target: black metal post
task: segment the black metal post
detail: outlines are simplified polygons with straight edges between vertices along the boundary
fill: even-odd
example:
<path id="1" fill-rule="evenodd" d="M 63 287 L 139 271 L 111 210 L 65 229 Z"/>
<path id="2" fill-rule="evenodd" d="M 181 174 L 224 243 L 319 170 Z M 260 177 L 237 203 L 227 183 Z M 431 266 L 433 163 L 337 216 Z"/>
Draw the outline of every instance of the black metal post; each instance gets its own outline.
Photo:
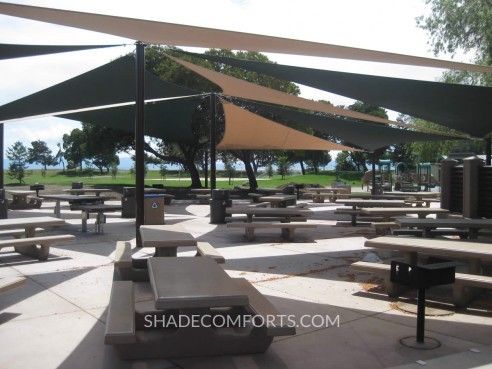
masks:
<path id="1" fill-rule="evenodd" d="M 372 182 L 371 195 L 376 195 L 376 155 L 374 151 L 372 154 Z"/>
<path id="2" fill-rule="evenodd" d="M 210 158 L 210 186 L 211 190 L 216 189 L 216 94 L 211 92 L 210 99 Z"/>
<path id="3" fill-rule="evenodd" d="M 205 188 L 208 188 L 208 180 L 209 172 L 208 174 L 209 157 L 208 152 L 209 151 L 205 150 L 204 157 L 204 165 L 205 163 L 204 170 L 204 174 Z"/>
<path id="4" fill-rule="evenodd" d="M 141 42 L 136 42 L 136 94 L 135 117 L 135 160 L 136 190 L 135 194 L 136 208 L 136 242 L 138 247 L 141 247 L 142 245 L 139 229 L 142 224 L 144 224 L 144 188 L 145 172 L 144 149 L 144 135 L 145 131 L 144 116 L 145 90 L 145 44 Z"/>
<path id="5" fill-rule="evenodd" d="M 416 341 L 419 343 L 424 343 L 425 320 L 425 288 L 422 288 L 418 289 L 418 295 L 417 318 L 417 330 Z"/>
<path id="6" fill-rule="evenodd" d="M 490 137 L 486 137 L 485 140 L 485 145 L 486 161 L 486 165 L 490 166 L 491 165 L 492 149 L 492 138 Z"/>

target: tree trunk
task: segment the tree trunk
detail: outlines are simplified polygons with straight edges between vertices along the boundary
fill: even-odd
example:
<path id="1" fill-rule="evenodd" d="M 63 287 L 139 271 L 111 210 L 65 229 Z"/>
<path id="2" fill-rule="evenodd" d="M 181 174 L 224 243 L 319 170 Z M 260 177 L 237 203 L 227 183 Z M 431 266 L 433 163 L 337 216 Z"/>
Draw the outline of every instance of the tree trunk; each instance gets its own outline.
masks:
<path id="1" fill-rule="evenodd" d="M 255 174 L 252 166 L 250 160 L 243 160 L 248 178 L 250 189 L 251 190 L 253 191 L 257 189 L 258 186 Z"/>
<path id="2" fill-rule="evenodd" d="M 301 160 L 299 161 L 301 169 L 301 174 L 303 175 L 307 174 L 305 172 L 304 162 Z"/>

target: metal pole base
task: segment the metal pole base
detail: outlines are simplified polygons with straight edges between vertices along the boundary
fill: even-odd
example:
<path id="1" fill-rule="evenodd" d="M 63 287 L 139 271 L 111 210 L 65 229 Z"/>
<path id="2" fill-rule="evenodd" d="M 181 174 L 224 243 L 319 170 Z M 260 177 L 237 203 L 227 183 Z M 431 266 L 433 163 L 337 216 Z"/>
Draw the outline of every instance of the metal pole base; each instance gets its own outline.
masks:
<path id="1" fill-rule="evenodd" d="M 405 337 L 401 339 L 400 338 L 400 343 L 404 346 L 411 348 L 419 349 L 424 350 L 430 350 L 438 348 L 441 346 L 441 343 L 437 340 L 433 338 L 427 337 L 426 336 L 423 342 L 418 342 L 416 336 L 408 336 L 410 337 Z"/>

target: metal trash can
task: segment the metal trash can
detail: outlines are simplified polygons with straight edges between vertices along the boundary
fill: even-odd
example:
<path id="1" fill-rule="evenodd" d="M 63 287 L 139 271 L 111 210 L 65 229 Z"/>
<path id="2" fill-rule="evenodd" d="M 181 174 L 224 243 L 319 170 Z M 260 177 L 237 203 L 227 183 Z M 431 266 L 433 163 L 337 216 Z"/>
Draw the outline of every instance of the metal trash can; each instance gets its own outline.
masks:
<path id="1" fill-rule="evenodd" d="M 4 189 L 0 189 L 0 219 L 7 219 L 8 217 L 8 201 L 5 197 L 5 191 Z"/>
<path id="2" fill-rule="evenodd" d="M 135 187 L 123 187 L 123 195 L 121 198 L 122 211 L 121 216 L 123 218 L 135 218 L 136 216 L 136 206 L 135 191 Z"/>
<path id="3" fill-rule="evenodd" d="M 155 194 L 144 195 L 144 224 L 149 225 L 157 225 L 164 224 L 164 204 L 165 198 L 163 195 Z"/>
<path id="4" fill-rule="evenodd" d="M 212 191 L 212 198 L 210 202 L 210 224 L 221 224 L 225 223 L 226 211 L 226 207 L 232 206 L 232 200 L 229 199 L 229 190 L 218 190 L 216 189 Z"/>

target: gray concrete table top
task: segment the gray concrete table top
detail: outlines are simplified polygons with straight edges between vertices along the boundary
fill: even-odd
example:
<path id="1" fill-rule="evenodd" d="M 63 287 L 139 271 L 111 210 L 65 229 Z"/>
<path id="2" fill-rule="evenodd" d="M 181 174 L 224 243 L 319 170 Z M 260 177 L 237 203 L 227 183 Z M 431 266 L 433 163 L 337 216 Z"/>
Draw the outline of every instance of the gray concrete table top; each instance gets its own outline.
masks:
<path id="1" fill-rule="evenodd" d="M 198 308 L 245 306 L 249 304 L 248 296 L 239 290 L 230 277 L 213 259 L 204 257 L 197 258 L 187 257 L 155 257 L 148 260 L 150 282 L 154 293 L 156 310 Z"/>

